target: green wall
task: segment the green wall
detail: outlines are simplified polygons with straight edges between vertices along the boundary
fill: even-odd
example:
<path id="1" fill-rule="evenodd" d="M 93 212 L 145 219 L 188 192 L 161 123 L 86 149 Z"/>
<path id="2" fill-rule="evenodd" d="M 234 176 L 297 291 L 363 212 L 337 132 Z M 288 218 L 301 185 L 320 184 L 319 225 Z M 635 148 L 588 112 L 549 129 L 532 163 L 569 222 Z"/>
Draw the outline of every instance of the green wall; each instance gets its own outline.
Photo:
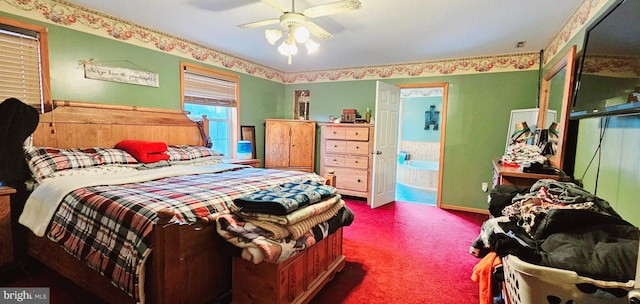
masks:
<path id="1" fill-rule="evenodd" d="M 49 54 L 51 77 L 51 89 L 52 99 L 139 106 L 180 109 L 179 65 L 180 61 L 189 62 L 222 70 L 228 70 L 161 52 L 98 36 L 77 31 L 64 27 L 40 22 L 0 12 L 0 16 L 11 18 L 48 27 L 49 37 Z M 264 159 L 264 118 L 278 116 L 283 112 L 281 108 L 284 100 L 283 84 L 240 73 L 240 125 L 256 125 L 256 150 L 258 158 Z M 159 74 L 159 88 L 88 79 L 84 78 L 84 69 L 81 63 L 90 60 L 100 64 L 154 72 Z"/>
<path id="2" fill-rule="evenodd" d="M 492 183 L 492 158 L 502 156 L 504 152 L 504 145 L 511 110 L 515 109 L 535 107 L 537 103 L 537 87 L 538 71 L 528 71 L 497 73 L 382 80 L 392 84 L 402 84 L 444 82 L 449 82 L 449 93 L 447 106 L 446 129 L 443 158 L 444 162 L 443 173 L 442 204 L 482 210 L 487 209 L 487 194 L 481 190 L 481 183 Z M 285 85 L 285 112 L 282 117 L 291 118 L 293 114 L 293 95 L 295 90 L 310 90 L 311 100 L 310 109 L 311 119 L 326 122 L 329 115 L 340 113 L 343 108 L 354 108 L 363 114 L 367 108 L 374 109 L 376 84 L 371 80 L 323 83 L 291 84 Z M 320 161 L 316 158 L 316 168 Z M 319 147 L 315 150 L 319 156 Z"/>
<path id="3" fill-rule="evenodd" d="M 608 201 L 612 206 L 623 218 L 637 226 L 640 226 L 640 204 L 638 200 L 640 196 L 640 115 L 634 116 L 621 116 L 609 118 L 608 125 L 605 131 L 600 153 L 598 153 L 599 139 L 607 118 L 595 118 L 583 119 L 579 121 L 578 145 L 576 155 L 575 178 L 582 180 L 585 189 Z"/>

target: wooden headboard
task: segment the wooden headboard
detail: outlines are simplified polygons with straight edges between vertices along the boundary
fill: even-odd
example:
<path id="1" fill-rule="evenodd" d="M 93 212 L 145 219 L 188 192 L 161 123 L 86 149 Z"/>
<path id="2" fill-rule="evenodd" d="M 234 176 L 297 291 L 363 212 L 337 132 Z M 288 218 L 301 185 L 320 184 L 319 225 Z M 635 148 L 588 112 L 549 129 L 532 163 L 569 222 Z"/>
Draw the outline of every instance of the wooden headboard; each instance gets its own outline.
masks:
<path id="1" fill-rule="evenodd" d="M 162 141 L 168 144 L 203 145 L 204 141 L 197 123 L 188 118 L 184 111 L 167 109 L 101 104 L 58 100 L 53 102 L 52 111 L 40 115 L 40 122 L 33 136 L 33 145 L 61 148 L 113 147 L 118 142 L 125 139 L 156 141 Z M 203 118 L 204 131 L 208 130 L 207 120 Z"/>

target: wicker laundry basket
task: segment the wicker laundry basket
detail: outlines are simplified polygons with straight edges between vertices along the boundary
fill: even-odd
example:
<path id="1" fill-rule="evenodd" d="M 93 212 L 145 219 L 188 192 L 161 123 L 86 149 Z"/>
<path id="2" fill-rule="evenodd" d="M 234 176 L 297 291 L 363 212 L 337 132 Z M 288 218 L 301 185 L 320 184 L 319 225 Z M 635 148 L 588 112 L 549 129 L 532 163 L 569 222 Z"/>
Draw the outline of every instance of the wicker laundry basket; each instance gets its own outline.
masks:
<path id="1" fill-rule="evenodd" d="M 578 304 L 628 304 L 627 292 L 634 288 L 634 281 L 624 282 L 618 282 L 595 280 L 587 277 L 579 276 L 576 272 L 531 264 L 523 261 L 515 256 L 510 255 L 502 258 L 507 293 L 511 304 L 573 303 Z"/>

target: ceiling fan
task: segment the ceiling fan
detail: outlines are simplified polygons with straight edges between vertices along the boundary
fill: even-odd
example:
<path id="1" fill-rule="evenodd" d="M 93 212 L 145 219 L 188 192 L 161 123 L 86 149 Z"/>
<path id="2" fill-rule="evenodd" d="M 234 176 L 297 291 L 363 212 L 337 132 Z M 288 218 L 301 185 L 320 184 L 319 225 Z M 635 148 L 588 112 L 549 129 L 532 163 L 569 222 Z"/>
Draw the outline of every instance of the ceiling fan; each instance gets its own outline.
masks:
<path id="1" fill-rule="evenodd" d="M 278 47 L 278 51 L 289 58 L 289 64 L 291 64 L 291 55 L 297 54 L 297 47 L 296 42 L 304 44 L 309 54 L 313 53 L 320 45 L 309 36 L 311 35 L 321 40 L 326 40 L 331 38 L 332 34 L 308 19 L 336 14 L 350 11 L 361 8 L 361 3 L 357 0 L 344 0 L 315 6 L 304 9 L 301 13 L 295 11 L 295 0 L 292 0 L 291 11 L 289 11 L 274 0 L 259 0 L 262 2 L 283 13 L 279 18 L 274 18 L 238 25 L 239 28 L 248 29 L 279 23 L 284 30 L 287 36 L 280 46 Z M 265 32 L 265 37 L 270 44 L 274 45 L 283 35 L 283 31 L 276 29 L 267 29 Z"/>

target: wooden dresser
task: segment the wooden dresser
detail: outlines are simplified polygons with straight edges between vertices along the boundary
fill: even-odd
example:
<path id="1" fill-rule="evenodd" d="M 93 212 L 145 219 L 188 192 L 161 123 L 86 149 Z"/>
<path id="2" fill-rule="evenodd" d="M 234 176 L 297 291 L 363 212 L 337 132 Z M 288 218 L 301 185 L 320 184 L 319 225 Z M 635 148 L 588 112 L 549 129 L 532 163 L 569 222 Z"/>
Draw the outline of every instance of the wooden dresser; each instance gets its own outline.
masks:
<path id="1" fill-rule="evenodd" d="M 313 172 L 315 163 L 315 143 L 316 125 L 315 121 L 299 120 L 267 119 L 265 126 L 265 168 L 302 171 L 307 172 Z"/>
<path id="2" fill-rule="evenodd" d="M 512 185 L 519 188 L 527 188 L 532 186 L 536 182 L 541 179 L 566 180 L 558 175 L 549 174 L 531 173 L 523 172 L 517 167 L 512 167 L 504 166 L 500 163 L 498 158 L 492 159 L 493 167 L 493 186 L 502 185 Z"/>
<path id="3" fill-rule="evenodd" d="M 372 157 L 374 133 L 374 129 L 373 125 L 367 124 L 346 124 L 320 123 L 321 128 L 320 169 L 320 174 L 326 176 L 329 169 L 335 170 L 336 180 L 336 187 L 340 194 L 366 198 L 370 198 L 372 162 Z"/>

